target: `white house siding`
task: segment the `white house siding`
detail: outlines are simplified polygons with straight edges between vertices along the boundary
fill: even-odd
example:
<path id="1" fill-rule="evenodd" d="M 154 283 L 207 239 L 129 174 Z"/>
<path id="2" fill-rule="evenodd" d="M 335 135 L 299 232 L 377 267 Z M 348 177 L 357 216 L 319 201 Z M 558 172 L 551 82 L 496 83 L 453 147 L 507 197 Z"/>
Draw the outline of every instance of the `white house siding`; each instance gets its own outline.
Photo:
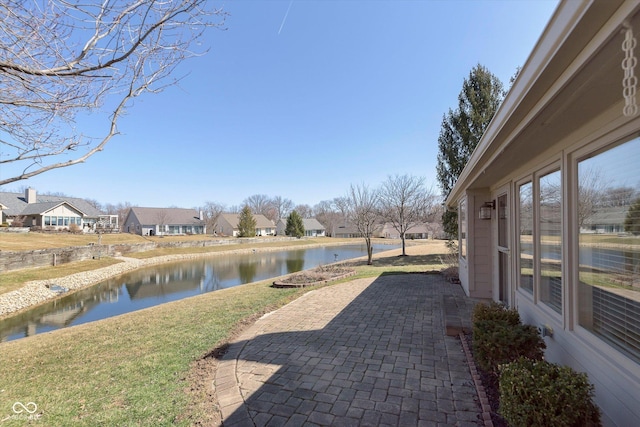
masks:
<path id="1" fill-rule="evenodd" d="M 61 205 L 47 212 L 42 215 L 42 219 L 43 223 L 37 225 L 46 227 L 47 217 L 49 217 L 50 225 L 53 218 L 51 217 L 56 217 L 57 221 L 56 220 L 57 224 L 61 224 L 58 219 L 62 219 L 62 225 L 60 225 L 56 225 L 56 228 L 60 228 L 69 227 L 71 222 L 71 218 L 73 218 L 74 223 L 80 227 L 81 225 L 82 214 L 76 210 L 71 208 L 67 205 Z M 32 221 L 36 219 L 35 215 L 31 220 Z M 29 225 L 35 225 L 30 222 Z"/>
<path id="2" fill-rule="evenodd" d="M 492 290 L 491 269 L 492 252 L 491 239 L 491 221 L 484 220 L 480 220 L 477 213 L 481 205 L 490 199 L 488 193 L 475 191 L 469 193 L 467 197 L 468 203 L 469 241 L 468 245 L 469 255 L 472 261 L 469 267 L 469 273 L 474 279 L 469 285 L 469 292 L 473 297 L 483 299 L 491 299 L 493 294 Z"/>
<path id="3" fill-rule="evenodd" d="M 510 266 L 511 270 L 511 294 L 516 299 L 509 304 L 517 307 L 524 322 L 553 330 L 553 337 L 545 337 L 547 348 L 544 356 L 550 361 L 570 366 L 581 372 L 587 372 L 596 392 L 596 401 L 603 411 L 605 425 L 640 425 L 640 364 L 579 325 L 577 320 L 578 302 L 576 286 L 578 260 L 574 242 L 578 235 L 574 214 L 577 197 L 573 187 L 577 153 L 582 155 L 587 151 L 595 152 L 617 141 L 626 140 L 640 130 L 640 118 L 635 119 L 622 125 L 620 120 L 612 122 L 611 115 L 619 111 L 619 105 L 555 144 L 555 148 L 537 156 L 514 172 L 509 179 L 500 181 L 491 187 L 492 192 L 506 184 L 510 191 L 513 206 L 519 183 L 530 179 L 535 182 L 538 177 L 545 174 L 557 164 L 561 167 L 563 190 L 563 221 L 562 242 L 563 263 L 562 282 L 563 306 L 560 314 L 526 290 L 516 288 L 518 274 L 518 247 L 511 246 Z M 469 230 L 468 266 L 461 264 L 461 280 L 467 293 L 478 298 L 490 298 L 497 300 L 497 272 L 495 260 L 492 265 L 491 254 L 495 254 L 495 220 L 488 221 L 478 219 L 478 211 L 483 202 L 496 198 L 478 196 L 472 191 L 467 194 Z M 517 222 L 512 222 L 510 228 L 512 235 L 517 235 Z M 636 312 L 636 318 L 640 324 L 640 313 Z M 640 296 L 639 290 L 634 293 L 637 300 Z M 636 181 L 640 183 L 640 169 Z"/>
<path id="4" fill-rule="evenodd" d="M 492 299 L 498 300 L 497 229 L 495 215 L 491 221 L 477 220 L 479 207 L 506 190 L 509 197 L 509 291 L 506 298 L 511 306 L 516 306 L 525 323 L 538 326 L 552 333 L 544 338 L 547 346 L 544 358 L 587 373 L 595 387 L 596 403 L 601 407 L 604 425 L 629 426 L 640 425 L 640 345 L 637 332 L 640 327 L 639 246 L 636 240 L 628 240 L 624 251 L 626 274 L 634 285 L 623 290 L 583 281 L 582 273 L 596 269 L 593 264 L 581 265 L 579 251 L 601 243 L 580 243 L 585 235 L 580 233 L 578 221 L 578 166 L 583 159 L 597 158 L 617 146 L 632 144 L 631 155 L 617 160 L 628 165 L 639 164 L 640 140 L 640 114 L 630 117 L 623 116 L 622 77 L 620 62 L 624 56 L 620 49 L 623 38 L 623 23 L 630 22 L 636 37 L 640 38 L 640 2 L 611 0 L 590 2 L 562 2 L 466 167 L 447 201 L 449 208 L 458 206 L 461 200 L 466 200 L 468 215 L 468 256 L 460 261 L 460 275 L 466 292 L 476 296 L 487 287 L 485 271 L 489 278 Z M 556 308 L 543 300 L 541 272 L 543 260 L 540 241 L 554 234 L 541 235 L 539 220 L 541 212 L 538 187 L 539 177 L 557 169 L 561 170 L 561 234 L 556 237 L 562 253 L 558 271 L 550 277 L 560 281 L 561 306 Z M 529 181 L 533 183 L 534 216 L 532 240 L 535 248 L 532 265 L 535 279 L 532 291 L 519 287 L 520 272 L 518 184 Z M 588 295 L 608 294 L 626 304 L 619 309 L 602 302 L 597 314 Z M 621 316 L 609 321 L 610 334 L 605 329 L 597 331 L 589 324 L 596 315 Z M 627 184 L 640 192 L 640 169 L 627 166 L 629 172 Z M 607 279 L 617 271 L 611 260 L 600 268 Z M 618 163 L 609 165 L 607 170 L 616 171 Z M 606 187 L 609 179 L 605 177 L 601 181 Z"/>
<path id="5" fill-rule="evenodd" d="M 538 296 L 521 289 L 515 291 L 516 305 L 526 323 L 550 327 L 553 331 L 553 337 L 544 338 L 547 345 L 546 356 L 549 360 L 571 366 L 578 371 L 587 372 L 590 380 L 595 386 L 597 402 L 603 410 L 606 424 L 623 426 L 628 425 L 640 425 L 640 363 L 636 360 L 631 359 L 594 334 L 580 326 L 577 316 L 580 306 L 577 285 L 579 281 L 577 267 L 579 263 L 576 245 L 571 243 L 579 236 L 574 218 L 575 200 L 576 195 L 572 188 L 576 166 L 574 153 L 589 142 L 593 142 L 593 151 L 615 140 L 633 130 L 640 130 L 640 121 L 636 119 L 628 125 L 618 129 L 611 129 L 611 122 L 608 114 L 603 114 L 595 123 L 591 123 L 589 127 L 610 128 L 610 133 L 595 132 L 575 145 L 576 140 L 570 137 L 558 144 L 557 149 L 565 149 L 552 154 L 544 161 L 533 162 L 528 165 L 531 169 L 531 175 L 535 177 L 542 164 L 556 163 L 557 158 L 562 158 L 563 188 L 567 200 L 563 200 L 563 214 L 564 224 L 562 236 L 563 244 L 563 257 L 562 288 L 563 300 L 561 313 L 556 312 L 549 306 L 540 301 Z M 640 323 L 640 313 L 636 309 L 635 314 L 628 313 L 636 318 L 636 329 Z M 635 298 L 636 302 L 640 296 L 640 290 L 635 290 Z M 640 172 L 636 181 L 640 179 Z"/>

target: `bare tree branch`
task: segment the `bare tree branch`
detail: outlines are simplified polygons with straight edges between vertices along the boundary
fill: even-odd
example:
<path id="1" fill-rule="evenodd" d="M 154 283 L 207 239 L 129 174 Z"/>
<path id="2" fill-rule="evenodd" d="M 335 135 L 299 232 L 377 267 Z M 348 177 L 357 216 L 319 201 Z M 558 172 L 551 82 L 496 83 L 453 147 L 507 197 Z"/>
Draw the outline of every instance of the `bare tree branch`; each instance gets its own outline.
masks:
<path id="1" fill-rule="evenodd" d="M 17 172 L 0 177 L 0 185 L 28 178 L 55 169 L 83 162 L 104 147 L 118 132 L 118 120 L 130 105 L 132 99 L 146 93 L 157 93 L 176 83 L 175 68 L 185 59 L 205 53 L 193 50 L 207 27 L 223 28 L 226 13 L 205 0 L 143 0 L 88 2 L 60 0 L 45 0 L 34 2 L 7 0 L 0 5 L 0 165 L 11 164 Z M 105 131 L 100 135 L 87 135 L 76 128 L 81 118 L 100 112 L 106 119 Z"/>
<path id="2" fill-rule="evenodd" d="M 211 234 L 216 234 L 218 231 L 218 221 L 220 217 L 225 210 L 224 204 L 216 202 L 207 201 L 202 209 L 207 228 Z"/>
<path id="3" fill-rule="evenodd" d="M 351 185 L 349 192 L 345 199 L 348 204 L 347 216 L 350 222 L 354 224 L 358 231 L 364 239 L 367 247 L 368 265 L 372 265 L 372 255 L 373 251 L 372 244 L 372 238 L 374 234 L 380 227 L 379 202 L 379 195 L 377 191 L 371 189 L 364 184 L 355 186 Z"/>
<path id="4" fill-rule="evenodd" d="M 405 241 L 405 237 L 408 230 L 419 224 L 425 223 L 435 201 L 435 195 L 433 190 L 425 188 L 424 178 L 408 175 L 396 176 L 389 176 L 382 185 L 379 193 L 380 197 L 380 210 L 382 218 L 393 226 L 400 235 L 402 243 L 402 255 L 406 256 Z"/>
<path id="5" fill-rule="evenodd" d="M 290 199 L 285 198 L 281 196 L 275 196 L 270 200 L 271 208 L 273 214 L 267 216 L 267 218 L 271 219 L 277 224 L 279 220 L 284 218 L 288 216 L 292 210 L 294 205 Z"/>
<path id="6" fill-rule="evenodd" d="M 255 194 L 248 197 L 243 201 L 243 205 L 248 206 L 253 214 L 260 214 L 265 216 L 269 215 L 269 211 L 272 207 L 271 200 L 267 195 L 263 194 Z"/>

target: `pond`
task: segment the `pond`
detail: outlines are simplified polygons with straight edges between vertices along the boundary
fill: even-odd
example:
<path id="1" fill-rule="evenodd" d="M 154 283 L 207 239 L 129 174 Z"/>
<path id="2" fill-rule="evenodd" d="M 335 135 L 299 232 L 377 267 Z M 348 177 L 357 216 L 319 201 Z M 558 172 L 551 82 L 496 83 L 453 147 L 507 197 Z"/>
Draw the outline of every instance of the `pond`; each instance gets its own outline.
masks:
<path id="1" fill-rule="evenodd" d="M 105 281 L 25 312 L 0 321 L 0 341 L 7 341 L 114 316 L 200 294 L 276 277 L 339 261 L 365 256 L 367 247 L 363 244 L 331 246 L 303 249 L 237 254 L 221 254 L 196 260 L 174 262 L 136 270 Z M 374 245 L 374 253 L 394 249 L 399 245 Z"/>

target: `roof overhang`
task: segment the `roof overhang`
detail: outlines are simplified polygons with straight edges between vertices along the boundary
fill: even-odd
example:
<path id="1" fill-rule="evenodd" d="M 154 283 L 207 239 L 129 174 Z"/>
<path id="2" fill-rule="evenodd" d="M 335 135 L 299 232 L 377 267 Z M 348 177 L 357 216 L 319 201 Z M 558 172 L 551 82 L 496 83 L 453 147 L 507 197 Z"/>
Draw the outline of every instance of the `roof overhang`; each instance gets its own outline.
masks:
<path id="1" fill-rule="evenodd" d="M 531 54 L 523 67 L 446 200 L 446 205 L 453 208 L 468 189 L 488 188 L 502 180 L 519 167 L 550 148 L 556 143 L 583 126 L 587 122 L 623 101 L 622 90 L 623 71 L 621 65 L 624 55 L 621 48 L 623 38 L 622 27 L 627 21 L 640 35 L 640 23 L 637 16 L 640 4 L 634 1 L 609 0 L 605 1 L 565 1 L 560 3 Z"/>

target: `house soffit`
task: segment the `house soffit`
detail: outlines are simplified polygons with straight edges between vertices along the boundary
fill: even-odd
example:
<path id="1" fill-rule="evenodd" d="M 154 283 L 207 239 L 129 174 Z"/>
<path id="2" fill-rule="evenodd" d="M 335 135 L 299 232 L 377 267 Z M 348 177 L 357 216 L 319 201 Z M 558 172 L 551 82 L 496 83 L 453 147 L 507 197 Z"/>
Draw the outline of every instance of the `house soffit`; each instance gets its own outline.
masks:
<path id="1" fill-rule="evenodd" d="M 637 18 L 638 4 L 630 12 L 628 2 L 626 11 L 619 10 L 620 2 L 594 2 L 580 17 L 580 21 L 571 26 L 563 24 L 570 28 L 569 34 L 564 36 L 553 56 L 534 79 L 530 68 L 535 66 L 535 56 L 545 56 L 539 51 L 541 46 L 549 48 L 541 38 L 518 78 L 528 78 L 532 81 L 517 81 L 503 104 L 513 103 L 507 113 L 499 111 L 486 134 L 492 133 L 486 141 L 482 141 L 460 178 L 461 186 L 472 189 L 488 187 L 505 177 L 512 171 L 546 150 L 603 112 L 622 100 L 622 72 L 621 63 L 624 55 L 621 49 L 622 37 L 620 15 L 633 16 L 632 25 L 640 35 L 640 23 Z M 464 188 L 455 188 L 447 203 L 453 203 Z M 554 26 L 553 20 L 548 26 Z M 552 32 L 548 27 L 546 32 Z"/>

